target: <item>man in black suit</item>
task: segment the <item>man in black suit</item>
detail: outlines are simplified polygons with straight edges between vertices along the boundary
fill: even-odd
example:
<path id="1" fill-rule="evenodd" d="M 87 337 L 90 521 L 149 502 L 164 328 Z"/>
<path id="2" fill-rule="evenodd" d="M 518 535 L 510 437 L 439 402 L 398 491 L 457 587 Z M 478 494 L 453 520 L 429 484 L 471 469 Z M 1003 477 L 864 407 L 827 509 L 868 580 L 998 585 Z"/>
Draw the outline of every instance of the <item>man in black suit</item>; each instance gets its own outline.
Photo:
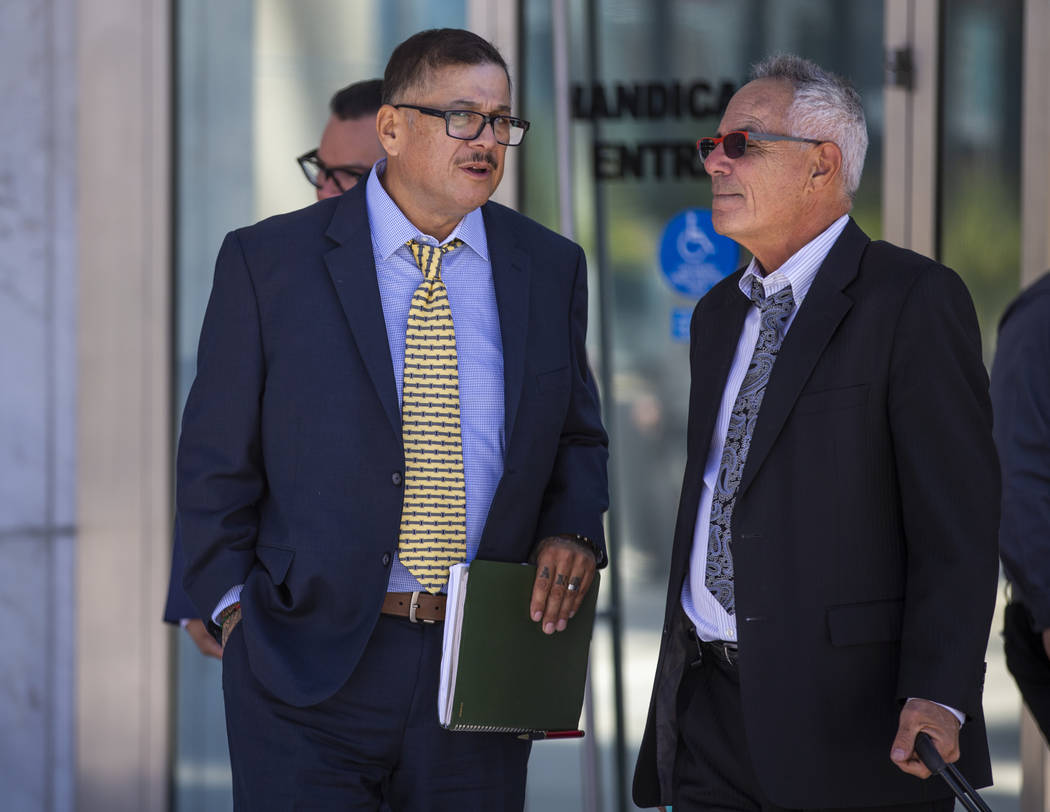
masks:
<path id="1" fill-rule="evenodd" d="M 1002 519 L 999 536 L 1002 564 L 1011 588 L 1011 599 L 1005 610 L 1003 634 L 1006 663 L 1046 740 L 1050 742 L 1050 486 L 1050 369 L 1050 273 L 1023 291 L 1004 313 L 1000 321 L 997 346 L 991 377 L 991 392 L 996 416 L 994 433 L 1003 473 Z"/>
<path id="2" fill-rule="evenodd" d="M 492 44 L 466 31 L 443 29 L 417 33 L 396 48 L 387 66 L 376 132 L 388 157 L 348 193 L 228 234 L 219 256 L 199 348 L 197 375 L 185 408 L 178 458 L 178 521 L 187 552 L 186 586 L 193 603 L 221 629 L 227 723 L 236 808 L 255 810 L 300 808 L 434 810 L 522 809 L 529 744 L 512 734 L 448 732 L 437 723 L 436 701 L 448 564 L 473 558 L 538 563 L 531 603 L 521 606 L 549 635 L 565 628 L 606 557 L 601 518 L 607 502 L 607 444 L 585 351 L 587 305 L 585 260 L 581 248 L 506 208 L 487 201 L 502 177 L 507 147 L 521 142 L 529 123 L 512 116 L 508 68 Z"/>
<path id="3" fill-rule="evenodd" d="M 999 484 L 985 371 L 974 308 L 963 282 L 950 270 L 917 254 L 869 239 L 848 216 L 868 141 L 860 98 L 848 83 L 797 57 L 781 55 L 756 67 L 752 80 L 733 96 L 721 121 L 720 136 L 699 142 L 712 183 L 714 227 L 752 251 L 752 263 L 719 284 L 698 303 L 692 321 L 688 455 L 671 563 L 663 636 L 649 715 L 636 770 L 633 795 L 641 807 L 672 803 L 675 810 L 872 809 L 951 810 L 953 802 L 945 782 L 919 780 L 930 775 L 912 749 L 920 730 L 978 786 L 990 783 L 990 769 L 981 705 L 984 656 L 995 595 Z"/>

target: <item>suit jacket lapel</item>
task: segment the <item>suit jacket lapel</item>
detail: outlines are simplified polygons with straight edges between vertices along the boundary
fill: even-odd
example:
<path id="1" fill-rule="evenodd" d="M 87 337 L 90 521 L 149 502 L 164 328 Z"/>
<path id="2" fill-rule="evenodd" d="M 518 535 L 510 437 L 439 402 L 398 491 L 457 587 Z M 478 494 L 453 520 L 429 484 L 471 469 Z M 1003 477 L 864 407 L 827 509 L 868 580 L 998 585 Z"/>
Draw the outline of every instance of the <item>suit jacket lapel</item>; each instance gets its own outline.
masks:
<path id="1" fill-rule="evenodd" d="M 846 227 L 821 265 L 781 348 L 773 368 L 757 421 L 737 496 L 745 492 L 771 449 L 799 395 L 829 341 L 854 302 L 842 291 L 855 278 L 869 239 L 851 218 Z"/>
<path id="2" fill-rule="evenodd" d="M 482 207 L 500 325 L 504 364 L 505 432 L 505 443 L 509 445 L 522 392 L 528 327 L 530 276 L 530 265 L 528 255 L 521 249 L 499 210 L 487 204 Z"/>
<path id="3" fill-rule="evenodd" d="M 363 361 L 385 411 L 399 440 L 401 436 L 401 416 L 372 247 L 364 192 L 366 184 L 363 179 L 355 188 L 342 195 L 325 235 L 338 244 L 324 256 L 327 268 Z"/>

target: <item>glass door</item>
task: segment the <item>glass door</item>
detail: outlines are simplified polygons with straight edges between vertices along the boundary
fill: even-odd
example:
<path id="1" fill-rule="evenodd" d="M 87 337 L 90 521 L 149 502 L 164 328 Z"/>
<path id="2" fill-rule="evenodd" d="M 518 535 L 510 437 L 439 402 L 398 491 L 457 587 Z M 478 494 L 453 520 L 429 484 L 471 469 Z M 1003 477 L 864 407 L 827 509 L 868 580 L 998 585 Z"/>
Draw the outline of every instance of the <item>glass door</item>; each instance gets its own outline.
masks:
<path id="1" fill-rule="evenodd" d="M 883 2 L 841 3 L 830 0 L 656 0 L 593 0 L 568 4 L 573 151 L 571 170 L 555 164 L 553 18 L 549 0 L 524 0 L 522 111 L 534 123 L 523 154 L 522 211 L 556 229 L 559 171 L 573 172 L 576 234 L 586 250 L 592 277 L 591 357 L 603 389 L 603 403 L 611 439 L 612 508 L 608 518 L 612 567 L 602 584 L 604 612 L 591 655 L 597 723 L 588 734 L 598 743 L 601 798 L 587 798 L 576 775 L 559 782 L 556 777 L 585 759 L 584 743 L 535 746 L 529 774 L 546 776 L 542 809 L 630 809 L 629 783 L 647 710 L 659 642 L 671 544 L 684 463 L 688 386 L 688 320 L 694 304 L 712 284 L 745 260 L 734 244 L 722 240 L 709 228 L 710 183 L 694 151 L 697 138 L 715 133 L 725 101 L 745 82 L 750 65 L 777 51 L 794 51 L 852 79 L 863 95 L 872 140 L 853 216 L 874 237 L 881 236 Z"/>

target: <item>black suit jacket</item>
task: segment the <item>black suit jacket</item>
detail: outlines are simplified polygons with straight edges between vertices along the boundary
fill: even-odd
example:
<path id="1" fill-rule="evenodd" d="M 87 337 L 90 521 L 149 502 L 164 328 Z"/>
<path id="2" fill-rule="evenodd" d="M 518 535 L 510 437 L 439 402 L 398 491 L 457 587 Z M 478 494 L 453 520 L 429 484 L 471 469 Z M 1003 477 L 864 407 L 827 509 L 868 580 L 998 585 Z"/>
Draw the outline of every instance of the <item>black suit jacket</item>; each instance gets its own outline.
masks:
<path id="1" fill-rule="evenodd" d="M 769 800 L 789 808 L 893 804 L 950 794 L 942 781 L 924 783 L 902 773 L 888 759 L 901 705 L 908 696 L 931 699 L 962 710 L 969 717 L 961 732 L 962 769 L 977 786 L 990 783 L 990 772 L 981 707 L 983 660 L 995 598 L 999 483 L 986 378 L 974 308 L 964 284 L 952 271 L 917 254 L 869 239 L 851 220 L 823 263 L 783 343 L 765 394 L 733 512 L 732 529 L 743 719 L 758 780 Z M 703 726 L 704 719 L 675 718 L 675 697 L 685 657 L 680 591 L 687 573 L 704 467 L 720 400 L 749 302 L 738 290 L 739 271 L 700 300 L 692 320 L 688 455 L 671 563 L 663 637 L 649 716 L 635 775 L 634 796 L 641 807 L 668 803 L 678 724 Z"/>
<path id="2" fill-rule="evenodd" d="M 241 583 L 244 637 L 253 674 L 276 696 L 294 705 L 314 704 L 333 694 L 351 674 L 378 618 L 398 542 L 404 466 L 400 411 L 372 250 L 363 182 L 346 194 L 229 234 L 220 252 L 200 341 L 197 375 L 186 404 L 178 455 L 178 518 L 187 558 L 185 587 L 203 617 L 209 617 L 222 594 Z M 607 503 L 606 444 L 596 389 L 584 355 L 587 308 L 585 259 L 580 247 L 504 207 L 489 202 L 483 208 L 503 344 L 506 410 L 504 473 L 494 495 L 480 543 L 478 558 L 525 562 L 538 538 L 561 533 L 581 533 L 596 542 L 605 560 L 602 515 Z"/>

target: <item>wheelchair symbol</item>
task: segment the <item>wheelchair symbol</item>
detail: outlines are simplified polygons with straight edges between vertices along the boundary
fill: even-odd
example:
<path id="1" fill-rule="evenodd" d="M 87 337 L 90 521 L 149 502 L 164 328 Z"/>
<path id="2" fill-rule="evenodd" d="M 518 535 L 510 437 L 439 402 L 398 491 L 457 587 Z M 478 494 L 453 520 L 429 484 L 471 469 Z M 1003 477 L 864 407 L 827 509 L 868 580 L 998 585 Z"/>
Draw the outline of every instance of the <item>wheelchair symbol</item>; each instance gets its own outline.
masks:
<path id="1" fill-rule="evenodd" d="M 698 226 L 696 211 L 688 211 L 685 215 L 685 228 L 677 238 L 677 248 L 683 263 L 697 265 L 702 263 L 707 256 L 715 253 L 716 249 L 714 244 L 704 231 Z"/>
<path id="2" fill-rule="evenodd" d="M 739 253 L 738 246 L 731 239 L 717 234 L 713 229 L 710 210 L 688 209 L 678 214 L 668 222 L 661 240 L 660 255 L 660 268 L 668 284 L 676 291 L 690 298 L 699 298 L 718 282 L 735 269 Z"/>

